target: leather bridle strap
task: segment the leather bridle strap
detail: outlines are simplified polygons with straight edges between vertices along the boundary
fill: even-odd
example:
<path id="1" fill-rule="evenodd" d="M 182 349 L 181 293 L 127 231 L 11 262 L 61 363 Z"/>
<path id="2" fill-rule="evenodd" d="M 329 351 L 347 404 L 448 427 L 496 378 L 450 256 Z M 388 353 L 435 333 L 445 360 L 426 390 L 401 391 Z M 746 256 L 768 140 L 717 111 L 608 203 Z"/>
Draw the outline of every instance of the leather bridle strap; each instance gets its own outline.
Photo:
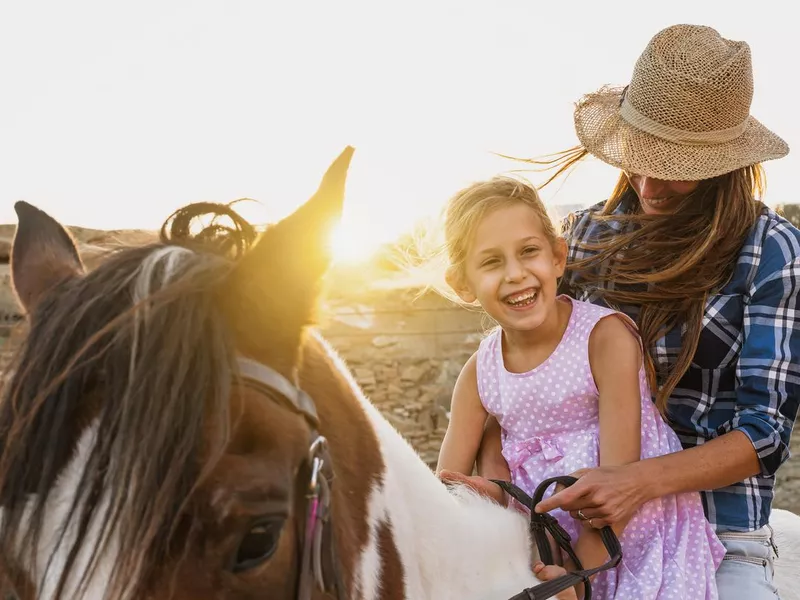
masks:
<path id="1" fill-rule="evenodd" d="M 237 359 L 238 374 L 248 385 L 281 402 L 293 411 L 302 414 L 310 426 L 315 431 L 319 429 L 319 419 L 314 401 L 309 395 L 282 375 L 273 369 L 263 364 L 248 358 L 241 357 Z"/>
<path id="2" fill-rule="evenodd" d="M 551 534 L 556 542 L 567 554 L 574 563 L 578 570 L 526 589 L 508 600 L 544 600 L 582 582 L 585 590 L 584 600 L 591 600 L 591 584 L 589 578 L 597 573 L 616 567 L 622 558 L 622 550 L 618 539 L 612 528 L 607 526 L 600 529 L 599 533 L 610 558 L 608 562 L 596 568 L 584 569 L 571 544 L 571 537 L 551 514 L 543 513 L 536 513 L 534 507 L 543 499 L 545 491 L 554 483 L 559 483 L 567 487 L 572 485 L 578 480 L 570 476 L 558 476 L 543 480 L 537 487 L 533 496 L 529 496 L 517 486 L 506 481 L 494 480 L 502 489 L 530 511 L 530 531 L 536 543 L 540 558 L 546 564 L 554 564 L 547 532 Z"/>
<path id="3" fill-rule="evenodd" d="M 331 490 L 334 479 L 332 464 L 325 438 L 318 433 L 319 419 L 313 399 L 297 385 L 270 367 L 248 358 L 238 357 L 237 362 L 239 380 L 247 386 L 262 393 L 290 410 L 303 416 L 310 428 L 311 440 L 309 463 L 311 470 L 311 480 L 305 490 L 306 512 L 305 526 L 298 536 L 301 541 L 298 590 L 297 600 L 310 600 L 314 586 L 339 600 L 344 600 L 345 590 L 336 554 L 336 543 L 331 520 Z"/>

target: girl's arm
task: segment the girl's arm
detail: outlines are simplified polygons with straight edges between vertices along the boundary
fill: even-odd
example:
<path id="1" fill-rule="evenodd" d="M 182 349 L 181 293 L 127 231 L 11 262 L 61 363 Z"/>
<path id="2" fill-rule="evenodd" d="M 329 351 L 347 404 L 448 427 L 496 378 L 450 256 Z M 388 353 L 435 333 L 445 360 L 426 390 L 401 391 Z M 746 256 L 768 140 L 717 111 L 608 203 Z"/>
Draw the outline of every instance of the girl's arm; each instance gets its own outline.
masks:
<path id="1" fill-rule="evenodd" d="M 436 472 L 452 471 L 469 476 L 472 473 L 487 417 L 487 413 L 480 400 L 477 385 L 477 373 L 476 366 L 477 354 L 473 354 L 464 365 L 454 387 L 451 403 L 449 424 L 441 446 Z"/>
<path id="2" fill-rule="evenodd" d="M 476 468 L 479 476 L 489 479 L 510 480 L 510 471 L 506 461 L 502 454 L 502 441 L 501 428 L 495 417 L 490 415 L 487 419 L 484 426 L 482 440 L 478 451 L 478 455 L 476 461 Z"/>
<path id="3" fill-rule="evenodd" d="M 592 373 L 599 392 L 599 466 L 620 466 L 639 461 L 641 454 L 641 394 L 639 382 L 639 374 L 643 357 L 638 339 L 619 317 L 611 316 L 599 321 L 590 335 L 589 346 L 589 356 Z M 590 527 L 587 521 L 575 548 L 584 568 L 591 568 L 604 564 L 608 556 L 597 529 Z M 627 524 L 627 520 L 613 525 L 618 536 Z"/>
<path id="4" fill-rule="evenodd" d="M 502 506 L 509 506 L 509 499 L 502 489 L 489 479 L 511 481 L 510 469 L 502 454 L 502 443 L 501 428 L 495 417 L 489 416 L 486 420 L 476 462 L 477 475 L 473 476 L 446 470 L 438 470 L 439 477 L 444 481 L 450 483 L 467 485 L 480 494 L 490 498 Z"/>

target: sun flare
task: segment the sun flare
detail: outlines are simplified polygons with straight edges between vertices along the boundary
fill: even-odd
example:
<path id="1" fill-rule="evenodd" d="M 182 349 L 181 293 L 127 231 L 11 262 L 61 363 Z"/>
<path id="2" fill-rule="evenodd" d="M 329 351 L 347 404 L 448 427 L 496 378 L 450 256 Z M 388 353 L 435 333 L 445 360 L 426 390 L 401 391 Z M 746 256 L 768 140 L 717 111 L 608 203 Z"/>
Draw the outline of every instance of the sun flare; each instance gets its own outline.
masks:
<path id="1" fill-rule="evenodd" d="M 329 243 L 333 258 L 336 263 L 358 264 L 369 261 L 382 245 L 388 241 L 381 238 L 374 229 L 346 222 L 342 222 L 332 230 Z"/>

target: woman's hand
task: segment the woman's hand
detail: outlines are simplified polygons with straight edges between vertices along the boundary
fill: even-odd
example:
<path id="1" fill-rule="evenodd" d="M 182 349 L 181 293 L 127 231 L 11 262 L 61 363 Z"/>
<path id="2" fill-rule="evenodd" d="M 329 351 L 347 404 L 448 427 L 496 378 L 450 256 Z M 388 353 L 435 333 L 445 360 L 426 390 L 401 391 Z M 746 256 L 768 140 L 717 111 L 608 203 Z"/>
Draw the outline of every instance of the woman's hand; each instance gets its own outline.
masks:
<path id="1" fill-rule="evenodd" d="M 569 487 L 556 492 L 536 505 L 535 509 L 537 513 L 548 512 L 558 507 L 569 512 L 575 518 L 591 521 L 590 525 L 596 529 L 609 525 L 627 522 L 648 498 L 647 493 L 648 483 L 643 478 L 637 466 L 643 464 L 639 462 L 628 465 L 603 467 L 579 470 L 570 475 L 579 479 L 576 483 Z"/>

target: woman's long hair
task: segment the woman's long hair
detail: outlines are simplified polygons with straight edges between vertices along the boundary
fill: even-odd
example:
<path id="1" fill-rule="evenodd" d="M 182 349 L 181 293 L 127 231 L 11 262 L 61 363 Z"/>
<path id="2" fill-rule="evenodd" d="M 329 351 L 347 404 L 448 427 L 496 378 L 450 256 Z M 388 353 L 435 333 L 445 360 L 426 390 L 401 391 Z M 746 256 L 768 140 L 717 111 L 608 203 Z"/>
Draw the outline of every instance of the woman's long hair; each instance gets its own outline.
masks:
<path id="1" fill-rule="evenodd" d="M 637 322 L 646 352 L 645 365 L 658 409 L 665 415 L 669 397 L 691 364 L 699 342 L 705 305 L 709 295 L 718 292 L 730 280 L 742 247 L 763 208 L 760 198 L 765 188 L 765 176 L 761 165 L 753 165 L 700 183 L 696 190 L 684 198 L 674 213 L 667 216 L 653 216 L 642 213 L 638 197 L 623 172 L 603 208 L 591 217 L 599 221 L 615 221 L 623 225 L 620 231 L 614 231 L 600 239 L 581 243 L 577 247 L 587 257 L 569 264 L 568 269 L 580 279 L 580 285 L 596 289 L 610 306 L 634 305 L 640 307 Z M 579 146 L 541 159 L 515 159 L 555 171 L 540 188 L 567 173 L 589 153 Z M 671 366 L 660 367 L 656 359 L 656 342 L 677 325 L 683 329 L 683 343 L 676 360 Z M 614 280 L 614 289 L 603 288 L 602 280 Z M 565 222 L 565 234 L 571 229 L 572 219 Z"/>

